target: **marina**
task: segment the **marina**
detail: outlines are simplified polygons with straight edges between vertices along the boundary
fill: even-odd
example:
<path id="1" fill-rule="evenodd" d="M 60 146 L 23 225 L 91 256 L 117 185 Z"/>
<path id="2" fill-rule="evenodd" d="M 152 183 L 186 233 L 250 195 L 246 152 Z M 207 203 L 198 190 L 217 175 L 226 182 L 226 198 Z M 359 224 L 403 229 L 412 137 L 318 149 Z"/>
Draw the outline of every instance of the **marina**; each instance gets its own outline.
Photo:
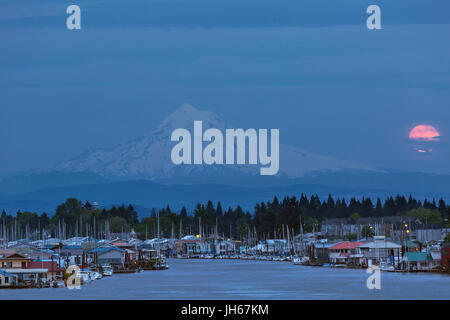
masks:
<path id="1" fill-rule="evenodd" d="M 304 232 L 305 223 L 299 213 L 298 229 L 282 224 L 280 229 L 274 229 L 272 238 L 269 233 L 259 235 L 255 227 L 236 234 L 230 224 L 229 237 L 219 233 L 219 219 L 209 219 L 209 226 L 201 217 L 190 219 L 191 223 L 183 232 L 182 219 L 189 221 L 185 211 L 178 216 L 171 214 L 170 209 L 151 212 L 154 225 L 153 237 L 148 237 L 148 221 L 144 217 L 140 223 L 132 206 L 121 206 L 119 212 L 133 220 L 138 232 L 130 225 L 112 226 L 116 232 L 111 232 L 110 223 L 114 218 L 107 218 L 107 210 L 98 211 L 98 204 L 83 204 L 75 199 L 68 199 L 61 207 L 74 206 L 81 210 L 92 211 L 92 224 L 85 222 L 85 228 L 81 229 L 83 216 L 81 215 L 69 225 L 55 215 L 52 219 L 58 223 L 57 228 L 35 229 L 17 227 L 17 220 L 7 228 L 4 214 L 0 255 L 0 287 L 2 292 L 14 291 L 24 291 L 23 298 L 28 300 L 30 292 L 41 291 L 41 299 L 56 297 L 49 290 L 92 291 L 92 299 L 156 299 L 160 296 L 172 295 L 171 285 L 182 284 L 186 290 L 196 290 L 204 281 L 213 286 L 197 299 L 234 299 L 233 295 L 244 297 L 253 294 L 258 298 L 261 289 L 262 299 L 308 299 L 308 297 L 330 299 L 419 299 L 411 289 L 401 289 L 410 285 L 404 283 L 405 274 L 421 274 L 424 278 L 411 276 L 409 281 L 426 292 L 435 278 L 448 287 L 450 271 L 449 242 L 448 226 L 439 225 L 424 239 L 422 233 L 428 230 L 412 226 L 409 220 L 400 216 L 375 220 L 372 224 L 357 218 L 346 219 L 348 224 L 325 220 L 320 224 L 310 225 L 308 232 Z M 383 296 L 355 289 L 359 296 L 339 291 L 353 281 L 370 292 L 374 289 L 381 290 L 381 272 L 384 277 L 399 283 Z M 188 299 L 190 292 L 175 290 L 173 299 Z M 233 283 L 237 279 L 245 279 L 234 287 L 222 288 L 221 281 L 226 286 Z M 175 218 L 179 218 L 179 235 L 175 235 Z M 192 233 L 193 222 L 198 222 L 197 233 Z M 214 206 L 210 201 L 206 207 L 214 214 Z M 105 286 L 106 296 L 95 290 Z M 430 288 L 429 299 L 438 299 Z M 80 296 L 68 294 L 67 298 L 84 299 Z M 151 292 L 156 288 L 159 293 L 146 295 L 146 290 Z M 161 214 L 166 228 L 161 230 Z M 136 288 L 143 288 L 138 295 L 133 292 Z M 448 298 L 445 289 L 438 292 Z M 128 296 L 122 297 L 123 292 L 132 291 Z M 275 207 L 279 207 L 278 200 L 274 198 Z M 103 220 L 97 218 L 97 214 L 104 215 Z M 323 278 L 330 279 L 326 284 L 322 283 Z M 117 214 L 117 209 L 111 208 L 111 212 Z M 218 212 L 223 211 L 218 203 Z M 128 284 L 121 284 L 124 278 Z M 283 287 L 292 288 L 286 292 Z M 287 206 L 288 199 L 282 201 Z M 64 298 L 66 293 L 56 298 Z M 188 229 L 190 234 L 183 235 Z"/>
<path id="2" fill-rule="evenodd" d="M 85 299 L 89 300 L 116 299 L 143 299 L 147 300 L 194 299 L 225 299 L 229 300 L 250 299 L 262 299 L 266 300 L 279 299 L 398 299 L 450 299 L 450 276 L 446 275 L 425 273 L 400 273 L 382 272 L 381 277 L 381 290 L 369 290 L 366 286 L 367 275 L 366 270 L 339 268 L 321 268 L 305 266 L 298 266 L 288 262 L 280 262 L 252 260 L 218 259 L 168 259 L 169 269 L 163 272 L 146 271 L 130 274 L 119 274 L 83 285 L 81 289 L 53 288 L 17 290 L 0 290 L 0 299 Z"/>

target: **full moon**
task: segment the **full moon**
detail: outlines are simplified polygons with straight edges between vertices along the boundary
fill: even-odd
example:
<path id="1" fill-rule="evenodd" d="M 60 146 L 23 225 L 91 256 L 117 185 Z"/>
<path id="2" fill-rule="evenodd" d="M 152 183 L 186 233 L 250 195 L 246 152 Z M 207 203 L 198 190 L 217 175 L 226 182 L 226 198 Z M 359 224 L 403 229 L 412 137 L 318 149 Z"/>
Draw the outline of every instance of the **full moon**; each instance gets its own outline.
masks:
<path id="1" fill-rule="evenodd" d="M 435 127 L 428 125 L 418 125 L 412 129 L 408 137 L 412 140 L 431 141 L 435 141 L 439 140 L 440 136 L 439 132 L 437 131 Z"/>

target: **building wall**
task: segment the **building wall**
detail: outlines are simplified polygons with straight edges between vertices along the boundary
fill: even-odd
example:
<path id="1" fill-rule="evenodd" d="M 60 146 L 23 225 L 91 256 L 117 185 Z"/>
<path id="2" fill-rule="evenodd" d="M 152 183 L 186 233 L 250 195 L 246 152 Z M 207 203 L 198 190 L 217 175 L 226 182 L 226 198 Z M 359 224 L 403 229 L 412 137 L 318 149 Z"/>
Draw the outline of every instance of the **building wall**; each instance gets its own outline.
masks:
<path id="1" fill-rule="evenodd" d="M 4 268 L 27 268 L 28 266 L 28 260 L 24 260 L 6 259 L 2 259 L 1 263 L 1 267 Z"/>
<path id="2" fill-rule="evenodd" d="M 441 250 L 442 261 L 442 265 L 448 267 L 450 267 L 450 247 L 443 247 Z"/>
<path id="3" fill-rule="evenodd" d="M 113 250 L 100 254 L 98 254 L 98 263 L 101 264 L 123 264 L 124 260 L 124 257 L 122 252 L 114 250 Z"/>
<path id="4" fill-rule="evenodd" d="M 420 230 L 416 230 L 416 239 L 421 242 L 425 242 L 436 241 L 440 240 L 443 238 L 442 229 L 418 229 Z"/>
<path id="5" fill-rule="evenodd" d="M 0 286 L 9 286 L 13 284 L 13 277 L 11 276 L 6 276 L 2 274 L 0 274 Z"/>

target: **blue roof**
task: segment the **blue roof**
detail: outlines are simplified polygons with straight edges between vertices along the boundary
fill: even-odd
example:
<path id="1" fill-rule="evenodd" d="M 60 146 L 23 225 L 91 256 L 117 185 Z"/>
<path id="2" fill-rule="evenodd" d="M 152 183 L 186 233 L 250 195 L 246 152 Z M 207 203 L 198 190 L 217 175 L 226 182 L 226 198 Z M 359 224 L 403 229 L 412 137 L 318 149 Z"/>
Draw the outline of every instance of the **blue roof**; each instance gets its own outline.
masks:
<path id="1" fill-rule="evenodd" d="M 9 273 L 4 270 L 0 269 L 0 274 L 4 275 L 5 276 L 11 276 L 13 275 Z"/>
<path id="2" fill-rule="evenodd" d="M 123 252 L 125 252 L 125 250 L 117 247 L 99 247 L 89 250 L 89 252 L 105 252 L 113 250 Z"/>

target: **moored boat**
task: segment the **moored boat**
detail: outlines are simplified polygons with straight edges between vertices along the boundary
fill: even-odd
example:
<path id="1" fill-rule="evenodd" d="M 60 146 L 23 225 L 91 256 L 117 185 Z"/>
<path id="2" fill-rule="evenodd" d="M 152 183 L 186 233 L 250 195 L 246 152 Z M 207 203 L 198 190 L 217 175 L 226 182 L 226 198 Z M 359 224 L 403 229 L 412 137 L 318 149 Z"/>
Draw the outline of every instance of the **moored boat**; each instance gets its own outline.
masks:
<path id="1" fill-rule="evenodd" d="M 111 265 L 103 265 L 102 268 L 102 272 L 103 276 L 112 276 L 113 274 L 113 267 L 112 269 Z"/>
<path id="2" fill-rule="evenodd" d="M 305 256 L 301 257 L 294 257 L 292 261 L 294 265 L 307 265 L 309 262 L 309 257 Z"/>

